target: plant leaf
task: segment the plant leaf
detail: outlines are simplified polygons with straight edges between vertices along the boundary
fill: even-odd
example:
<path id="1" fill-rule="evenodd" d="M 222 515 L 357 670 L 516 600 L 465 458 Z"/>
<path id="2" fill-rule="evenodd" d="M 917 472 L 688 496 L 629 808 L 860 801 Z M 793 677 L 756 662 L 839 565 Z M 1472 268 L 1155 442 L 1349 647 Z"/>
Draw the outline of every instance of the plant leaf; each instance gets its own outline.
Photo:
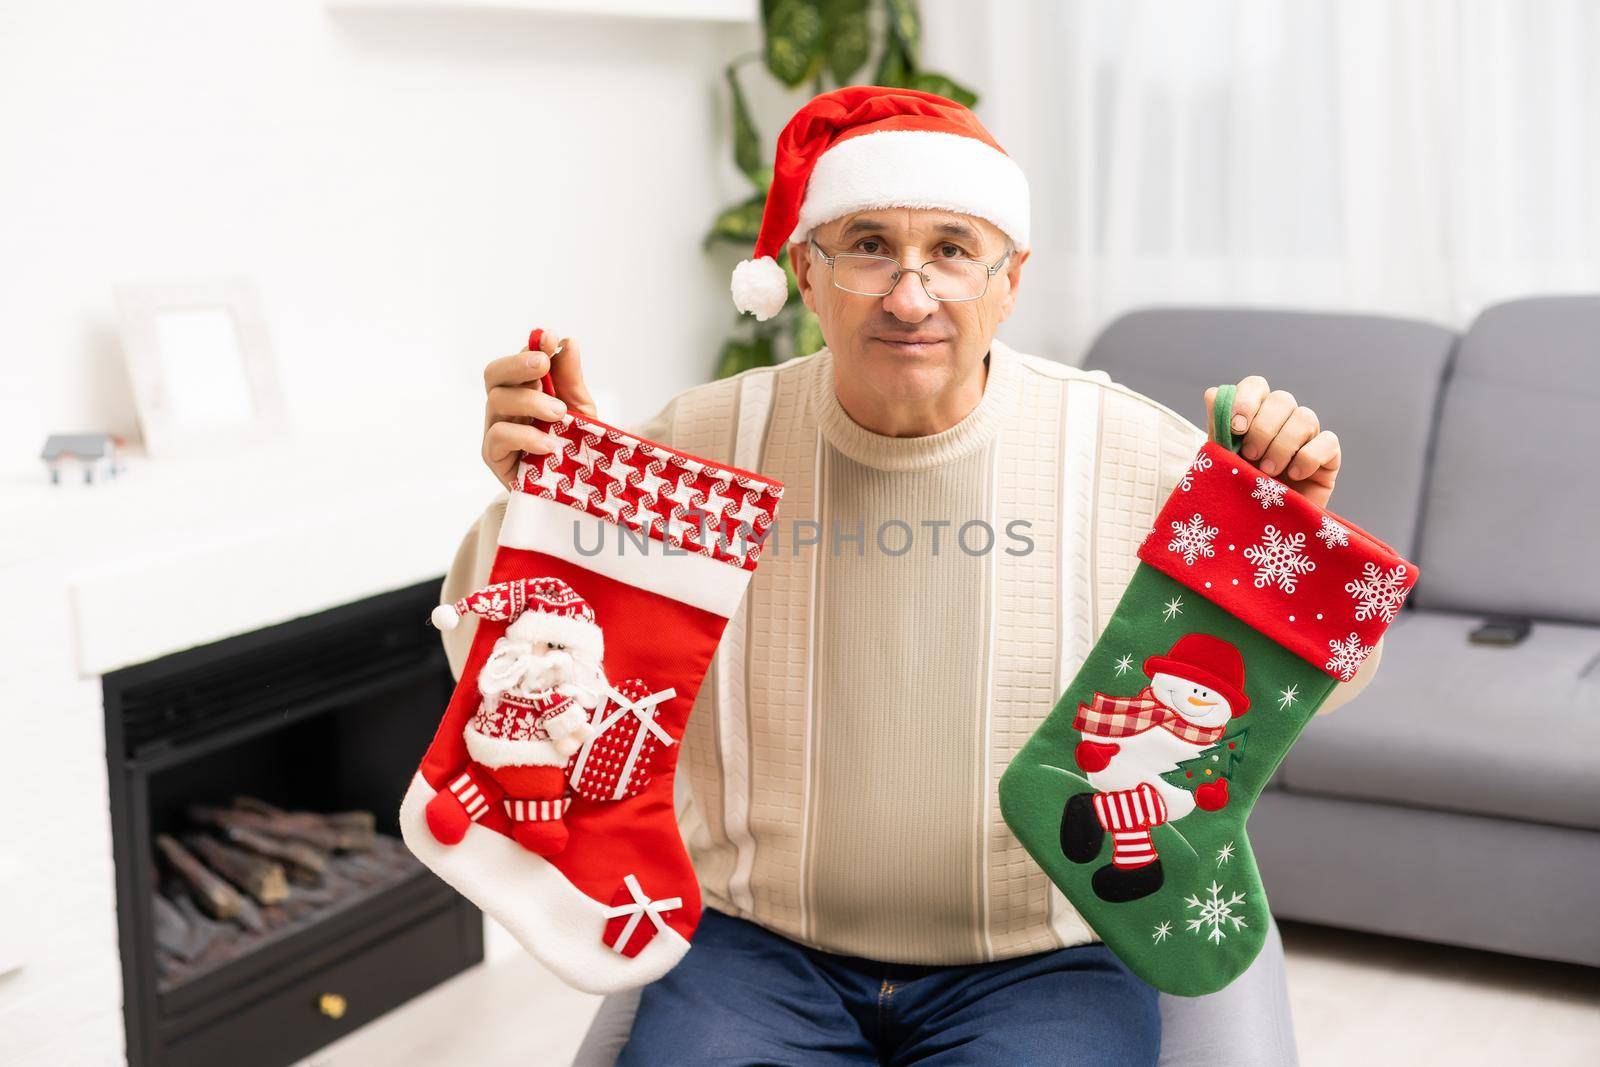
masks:
<path id="1" fill-rule="evenodd" d="M 826 30 L 826 56 L 828 68 L 835 82 L 840 85 L 847 85 L 868 59 L 871 44 L 867 0 L 824 0 L 823 11 Z"/>
<path id="2" fill-rule="evenodd" d="M 910 87 L 923 91 L 946 97 L 969 108 L 975 105 L 978 99 L 975 93 L 955 82 L 947 76 L 928 72 L 918 72 L 911 77 Z"/>
<path id="3" fill-rule="evenodd" d="M 786 244 L 781 251 L 778 260 L 785 272 L 787 284 L 787 296 L 785 308 L 789 308 L 802 306 L 797 278 L 793 266 L 792 261 L 788 254 L 788 248 Z"/>
<path id="4" fill-rule="evenodd" d="M 726 241 L 743 245 L 752 245 L 758 236 L 767 194 L 761 192 L 741 203 L 728 208 L 719 213 L 703 242 L 703 247 L 709 248 L 714 241 Z"/>
<path id="5" fill-rule="evenodd" d="M 771 329 L 758 333 L 752 343 L 752 349 L 750 366 L 772 366 L 775 362 L 774 338 L 777 334 Z"/>
<path id="6" fill-rule="evenodd" d="M 752 365 L 753 345 L 748 342 L 730 339 L 724 343 L 718 361 L 715 377 L 719 379 L 730 377 Z"/>
<path id="7" fill-rule="evenodd" d="M 904 57 L 908 60 L 917 55 L 920 47 L 920 21 L 915 3 L 911 0 L 886 0 L 890 33 L 899 44 Z M 907 65 L 914 67 L 914 62 Z"/>
<path id="8" fill-rule="evenodd" d="M 773 339 L 769 334 L 756 336 L 750 342 L 731 339 L 725 342 L 720 354 L 716 374 L 717 379 L 727 378 L 751 368 L 773 365 Z"/>
<path id="9" fill-rule="evenodd" d="M 903 87 L 908 85 L 911 75 L 910 66 L 897 40 L 892 35 L 885 40 L 884 48 L 874 75 L 873 83 L 880 86 Z"/>
<path id="10" fill-rule="evenodd" d="M 736 74 L 736 64 L 730 64 L 725 70 L 725 77 L 731 90 L 735 161 L 740 170 L 755 183 L 762 188 L 760 173 L 763 165 L 760 139 Z M 767 184 L 770 184 L 770 172 L 767 177 Z"/>
<path id="11" fill-rule="evenodd" d="M 770 6 L 765 4 L 765 61 L 770 72 L 788 87 L 795 88 L 812 78 L 820 68 L 822 60 L 823 18 L 815 0 L 771 0 Z"/>

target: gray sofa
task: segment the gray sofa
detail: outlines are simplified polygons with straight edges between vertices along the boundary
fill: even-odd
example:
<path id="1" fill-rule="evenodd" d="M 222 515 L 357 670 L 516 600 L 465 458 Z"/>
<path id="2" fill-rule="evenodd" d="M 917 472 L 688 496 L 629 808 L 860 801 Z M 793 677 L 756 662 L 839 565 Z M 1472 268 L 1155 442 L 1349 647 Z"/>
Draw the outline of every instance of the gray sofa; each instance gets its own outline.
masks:
<path id="1" fill-rule="evenodd" d="M 1368 316 L 1223 309 L 1150 309 L 1126 315 L 1101 333 L 1085 363 L 1193 417 L 1200 389 L 1255 371 L 1312 406 L 1344 444 L 1345 466 L 1332 506 L 1420 564 L 1423 579 L 1388 637 L 1379 674 L 1359 700 L 1309 725 L 1262 796 L 1249 825 L 1263 879 L 1276 916 L 1600 967 L 1600 928 L 1593 911 L 1600 889 L 1600 295 L 1525 299 L 1487 309 L 1462 335 L 1427 323 Z M 1527 638 L 1512 648 L 1470 643 L 1468 633 L 1490 615 L 1532 618 Z"/>

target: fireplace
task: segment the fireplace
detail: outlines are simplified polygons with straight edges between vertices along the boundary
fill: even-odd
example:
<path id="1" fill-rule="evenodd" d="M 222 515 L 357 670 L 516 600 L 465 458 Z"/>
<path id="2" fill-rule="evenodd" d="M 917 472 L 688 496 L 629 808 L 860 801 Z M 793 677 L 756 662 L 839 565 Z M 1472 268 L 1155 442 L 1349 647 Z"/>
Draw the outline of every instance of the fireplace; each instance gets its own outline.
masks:
<path id="1" fill-rule="evenodd" d="M 112 830 L 128 1062 L 136 1067 L 263 1067 L 291 1063 L 483 959 L 480 912 L 410 857 L 398 840 L 397 806 L 454 687 L 436 632 L 425 623 L 440 584 L 433 581 L 107 674 L 103 679 Z"/>

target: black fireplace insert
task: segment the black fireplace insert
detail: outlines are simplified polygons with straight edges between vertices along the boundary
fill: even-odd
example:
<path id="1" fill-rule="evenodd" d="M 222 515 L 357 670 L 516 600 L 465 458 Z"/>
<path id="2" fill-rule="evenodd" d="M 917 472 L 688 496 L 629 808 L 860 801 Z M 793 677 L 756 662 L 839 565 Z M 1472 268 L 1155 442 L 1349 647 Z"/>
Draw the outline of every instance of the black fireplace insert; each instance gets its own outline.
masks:
<path id="1" fill-rule="evenodd" d="M 128 1062 L 135 1067 L 275 1067 L 295 1061 L 483 959 L 480 912 L 413 859 L 398 839 L 397 808 L 455 685 L 436 634 L 426 621 L 441 582 L 435 580 L 108 674 L 103 682 Z"/>

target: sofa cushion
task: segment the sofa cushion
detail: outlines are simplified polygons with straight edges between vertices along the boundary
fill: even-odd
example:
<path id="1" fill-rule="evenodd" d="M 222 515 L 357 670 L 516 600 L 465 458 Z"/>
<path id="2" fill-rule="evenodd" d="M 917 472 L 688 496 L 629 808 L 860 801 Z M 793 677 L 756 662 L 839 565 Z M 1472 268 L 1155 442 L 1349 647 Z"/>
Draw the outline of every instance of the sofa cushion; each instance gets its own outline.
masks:
<path id="1" fill-rule="evenodd" d="M 1085 360 L 1086 367 L 1106 370 L 1113 379 L 1161 402 L 1198 423 L 1204 419 L 1203 389 L 1257 372 L 1316 411 L 1322 424 L 1340 435 L 1345 466 L 1332 507 L 1408 556 L 1413 553 L 1429 443 L 1441 382 L 1457 337 L 1451 330 L 1418 321 L 1363 315 L 1216 308 L 1159 308 L 1128 313 L 1111 323 L 1094 343 Z"/>
<path id="2" fill-rule="evenodd" d="M 1600 295 L 1519 300 L 1484 310 L 1462 339 L 1444 395 L 1417 560 L 1423 573 L 1413 603 L 1446 610 L 1489 612 L 1600 623 L 1600 568 L 1593 548 L 1600 537 L 1600 496 L 1594 463 L 1600 455 Z"/>
<path id="3" fill-rule="evenodd" d="M 1523 643 L 1508 648 L 1470 644 L 1466 635 L 1482 621 L 1480 617 L 1412 610 L 1403 612 L 1387 633 L 1382 660 L 1369 687 L 1347 706 L 1312 720 L 1277 772 L 1286 791 L 1376 801 L 1600 830 L 1600 627 L 1537 622 Z"/>
<path id="4" fill-rule="evenodd" d="M 1251 847 L 1276 917 L 1600 967 L 1600 924 L 1594 921 L 1594 887 L 1600 884 L 1600 837 L 1586 830 L 1278 791 L 1259 799 L 1248 824 Z M 1416 1054 L 1381 1058 L 1377 1062 L 1424 1064 L 1448 1061 L 1418 1049 Z M 1459 1063 L 1499 1063 L 1483 1057 L 1466 1057 Z M 1533 1063 L 1553 1062 L 1542 1056 L 1532 1056 Z"/>

